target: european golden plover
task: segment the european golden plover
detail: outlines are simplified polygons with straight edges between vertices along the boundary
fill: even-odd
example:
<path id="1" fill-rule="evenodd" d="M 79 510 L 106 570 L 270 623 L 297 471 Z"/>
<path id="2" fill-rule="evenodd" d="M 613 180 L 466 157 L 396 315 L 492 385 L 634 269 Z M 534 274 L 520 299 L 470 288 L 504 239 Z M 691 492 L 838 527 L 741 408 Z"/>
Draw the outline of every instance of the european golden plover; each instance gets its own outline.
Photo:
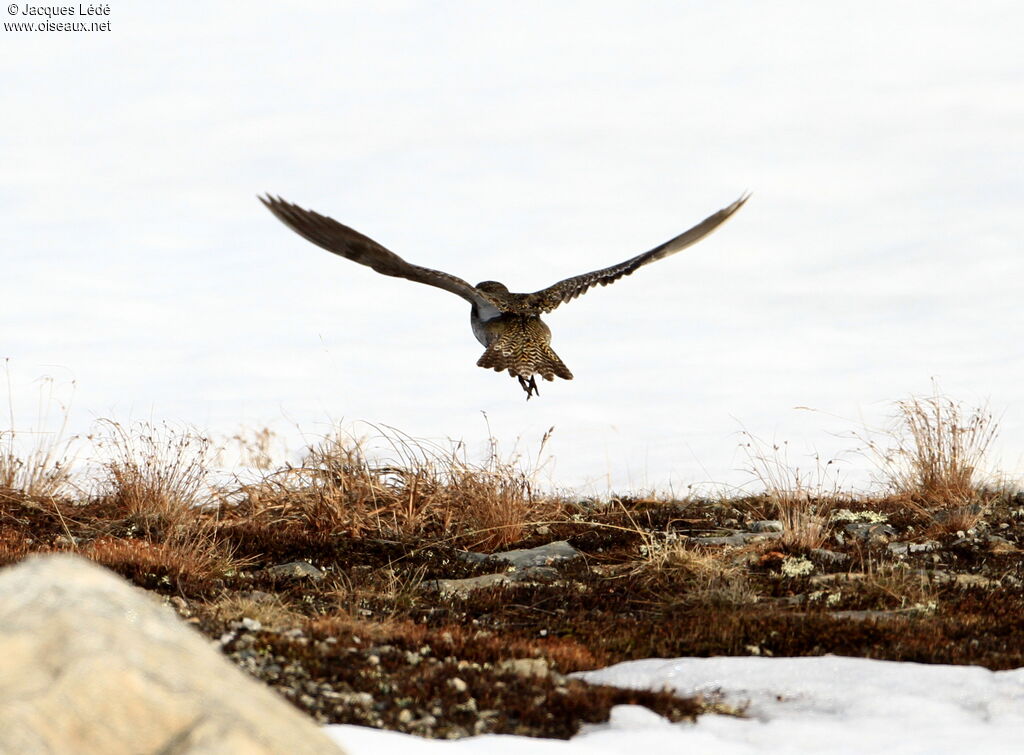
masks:
<path id="1" fill-rule="evenodd" d="M 520 382 L 528 397 L 539 395 L 535 378 L 537 373 L 550 382 L 555 376 L 568 380 L 573 378 L 572 373 L 550 347 L 551 331 L 539 316 L 577 297 L 596 285 L 607 285 L 649 263 L 671 255 L 699 241 L 719 227 L 745 203 L 750 195 L 746 194 L 727 207 L 715 213 L 680 235 L 649 251 L 612 266 L 566 279 L 534 293 L 511 293 L 504 284 L 487 280 L 474 286 L 453 275 L 411 264 L 366 236 L 330 218 L 269 195 L 259 200 L 281 221 L 304 238 L 328 251 L 372 268 L 379 273 L 434 286 L 457 294 L 471 303 L 471 322 L 473 334 L 486 349 L 476 365 L 498 371 L 506 370 Z"/>

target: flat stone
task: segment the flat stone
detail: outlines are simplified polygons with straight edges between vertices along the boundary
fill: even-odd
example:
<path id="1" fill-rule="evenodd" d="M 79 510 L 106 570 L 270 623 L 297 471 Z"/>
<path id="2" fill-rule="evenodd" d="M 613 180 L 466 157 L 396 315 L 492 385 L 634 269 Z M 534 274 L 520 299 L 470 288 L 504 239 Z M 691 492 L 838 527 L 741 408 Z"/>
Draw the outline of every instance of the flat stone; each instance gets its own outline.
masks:
<path id="1" fill-rule="evenodd" d="M 321 581 L 326 576 L 324 572 L 306 561 L 300 560 L 283 564 L 271 566 L 263 570 L 264 574 L 278 578 L 307 579 L 314 581 Z"/>
<path id="2" fill-rule="evenodd" d="M 488 560 L 497 560 L 509 563 L 516 569 L 527 569 L 540 566 L 547 566 L 560 561 L 570 560 L 581 555 L 579 551 L 572 547 L 568 542 L 563 540 L 528 549 L 517 549 L 491 554 L 485 554 L 468 551 L 460 551 L 460 556 L 465 560 L 476 563 Z"/>
<path id="3" fill-rule="evenodd" d="M 340 750 L 313 722 L 272 691 L 243 673 L 217 652 L 206 639 L 178 619 L 172 610 L 107 570 L 75 555 L 37 556 L 0 571 L 0 753 L 63 753 L 117 755 L 132 753 L 210 753 L 268 755 L 279 753 L 339 754 Z"/>
<path id="4" fill-rule="evenodd" d="M 936 541 L 931 540 L 920 543 L 900 542 L 888 543 L 887 550 L 894 555 L 906 555 L 918 553 L 924 553 L 936 551 L 941 548 L 941 544 Z"/>
<path id="5" fill-rule="evenodd" d="M 516 569 L 522 569 L 539 566 L 546 566 L 561 561 L 569 560 L 580 556 L 579 552 L 567 542 L 568 541 L 555 541 L 542 546 L 528 549 L 518 549 L 492 554 L 491 558 L 511 563 Z"/>
<path id="6" fill-rule="evenodd" d="M 784 524 L 779 520 L 762 520 L 754 522 L 749 526 L 749 530 L 755 533 L 776 532 L 780 533 L 784 531 Z"/>

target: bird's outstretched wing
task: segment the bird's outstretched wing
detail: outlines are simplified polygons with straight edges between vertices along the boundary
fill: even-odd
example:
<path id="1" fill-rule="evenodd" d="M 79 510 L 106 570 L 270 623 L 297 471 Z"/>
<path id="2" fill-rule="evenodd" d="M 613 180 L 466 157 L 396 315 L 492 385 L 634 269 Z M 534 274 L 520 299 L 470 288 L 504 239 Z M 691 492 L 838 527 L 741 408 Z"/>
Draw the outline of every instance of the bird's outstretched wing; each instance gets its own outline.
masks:
<path id="1" fill-rule="evenodd" d="M 576 298 L 597 284 L 607 285 L 649 263 L 671 255 L 697 242 L 715 230 L 734 214 L 749 199 L 749 194 L 745 194 L 729 206 L 715 213 L 680 235 L 649 251 L 613 266 L 563 280 L 549 287 L 526 296 L 522 310 L 539 314 L 551 311 L 561 304 Z"/>
<path id="2" fill-rule="evenodd" d="M 485 294 L 461 278 L 439 271 L 411 264 L 368 237 L 330 218 L 290 203 L 280 198 L 269 196 L 258 198 L 276 217 L 302 237 L 328 251 L 369 267 L 384 275 L 399 277 L 437 287 L 454 293 L 486 310 L 495 308 L 497 303 Z"/>

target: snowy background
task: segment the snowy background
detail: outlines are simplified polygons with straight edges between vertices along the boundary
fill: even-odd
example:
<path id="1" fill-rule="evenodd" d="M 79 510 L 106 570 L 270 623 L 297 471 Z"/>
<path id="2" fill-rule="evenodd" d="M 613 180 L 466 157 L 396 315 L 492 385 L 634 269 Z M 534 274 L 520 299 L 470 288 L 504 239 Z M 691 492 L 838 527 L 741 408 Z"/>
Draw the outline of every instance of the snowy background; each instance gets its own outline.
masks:
<path id="1" fill-rule="evenodd" d="M 109 33 L 2 32 L 0 357 L 8 357 L 16 427 L 37 425 L 38 379 L 52 375 L 62 398 L 73 396 L 71 431 L 85 432 L 96 417 L 190 423 L 220 434 L 270 425 L 294 448 L 337 422 L 375 421 L 430 439 L 456 438 L 481 451 L 489 428 L 506 447 L 534 451 L 543 432 L 554 425 L 552 481 L 595 491 L 745 482 L 738 430 L 791 443 L 795 463 L 856 446 L 844 433 L 883 422 L 893 400 L 930 390 L 933 376 L 945 392 L 973 404 L 989 400 L 1004 424 L 993 466 L 1017 476 L 1024 472 L 1024 357 L 1019 286 L 1024 276 L 1024 106 L 1023 5 L 1011 2 L 806 3 L 802 2 L 395 2 L 372 3 L 110 3 Z M 468 304 L 450 294 L 379 275 L 319 250 L 284 228 L 255 199 L 266 190 L 350 224 L 416 263 L 526 291 L 646 251 L 732 201 L 746 189 L 754 198 L 726 227 L 694 248 L 552 313 L 553 346 L 578 377 L 541 387 L 541 397 L 526 404 L 515 380 L 474 367 L 481 350 L 469 331 Z M 854 456 L 848 475 L 862 480 L 865 463 Z"/>

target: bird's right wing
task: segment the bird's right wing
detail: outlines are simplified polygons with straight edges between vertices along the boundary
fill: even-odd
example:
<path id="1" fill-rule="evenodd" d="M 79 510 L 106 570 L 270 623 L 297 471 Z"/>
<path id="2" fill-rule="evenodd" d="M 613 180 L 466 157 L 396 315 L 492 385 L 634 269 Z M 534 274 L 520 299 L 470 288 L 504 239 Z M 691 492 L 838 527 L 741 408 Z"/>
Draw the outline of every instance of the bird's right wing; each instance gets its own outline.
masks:
<path id="1" fill-rule="evenodd" d="M 538 314 L 551 311 L 561 304 L 577 297 L 596 285 L 607 285 L 645 265 L 673 254 L 699 241 L 715 230 L 733 215 L 749 199 L 749 194 L 745 194 L 736 201 L 705 219 L 685 232 L 649 251 L 613 266 L 563 280 L 547 288 L 528 295 L 523 310 Z"/>
<path id="2" fill-rule="evenodd" d="M 384 275 L 399 277 L 437 287 L 454 293 L 486 310 L 496 307 L 497 303 L 485 294 L 461 278 L 439 271 L 410 264 L 396 254 L 364 235 L 330 218 L 300 207 L 284 200 L 268 195 L 259 199 L 277 218 L 302 237 L 328 251 L 369 267 Z"/>

